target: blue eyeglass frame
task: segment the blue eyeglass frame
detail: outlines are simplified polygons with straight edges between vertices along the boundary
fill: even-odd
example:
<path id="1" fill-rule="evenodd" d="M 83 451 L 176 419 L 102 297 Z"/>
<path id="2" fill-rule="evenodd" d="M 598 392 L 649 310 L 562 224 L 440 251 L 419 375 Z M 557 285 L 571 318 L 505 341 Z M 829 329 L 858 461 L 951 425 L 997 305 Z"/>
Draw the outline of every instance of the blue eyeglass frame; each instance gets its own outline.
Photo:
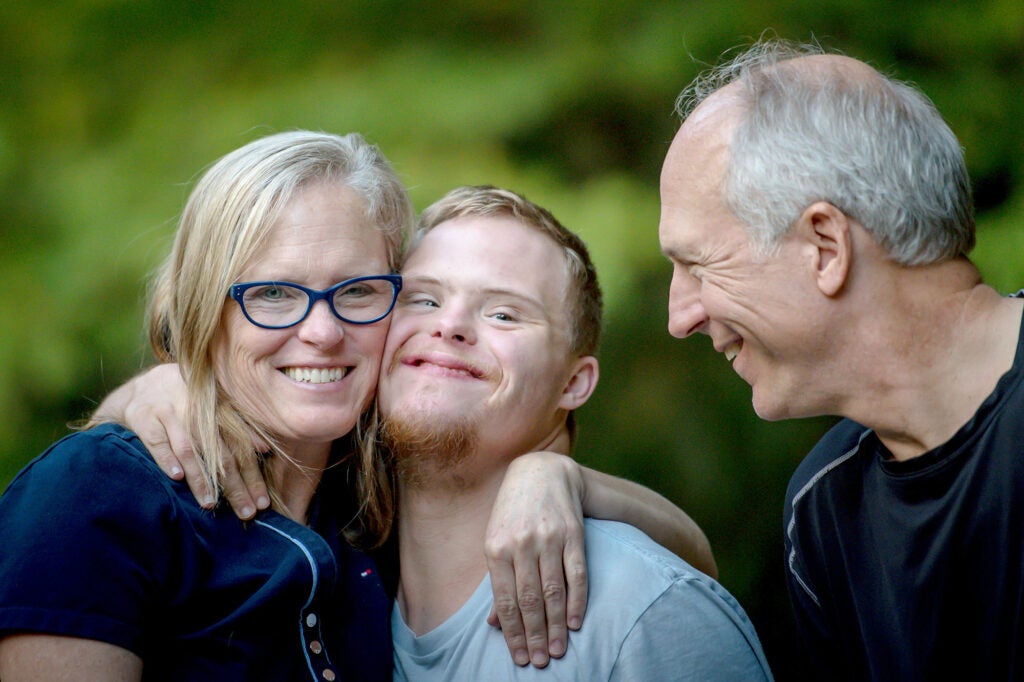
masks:
<path id="1" fill-rule="evenodd" d="M 385 318 L 392 312 L 403 286 L 402 275 L 390 274 L 388 275 L 372 275 L 353 278 L 340 282 L 325 290 L 316 290 L 295 283 L 284 281 L 258 281 L 232 284 L 229 291 L 229 297 L 236 301 L 248 321 L 258 327 L 266 329 L 286 329 L 297 325 L 306 319 L 317 301 L 324 300 L 335 317 L 346 323 L 360 325 L 372 324 Z M 296 322 L 285 325 L 268 325 L 255 321 L 249 314 L 243 302 L 244 293 L 250 288 L 269 285 L 290 286 L 307 293 L 307 309 Z M 384 280 L 392 285 L 393 294 L 391 303 L 383 314 L 370 320 L 362 321 L 351 320 L 338 313 L 333 304 L 333 296 L 339 289 L 366 280 Z"/>

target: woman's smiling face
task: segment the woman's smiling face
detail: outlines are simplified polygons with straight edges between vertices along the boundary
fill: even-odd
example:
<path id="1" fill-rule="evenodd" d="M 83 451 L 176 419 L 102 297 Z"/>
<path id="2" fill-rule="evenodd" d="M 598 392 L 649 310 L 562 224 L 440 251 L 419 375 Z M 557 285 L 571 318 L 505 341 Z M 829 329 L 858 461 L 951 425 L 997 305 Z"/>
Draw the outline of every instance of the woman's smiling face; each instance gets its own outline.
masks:
<path id="1" fill-rule="evenodd" d="M 371 402 L 375 389 L 390 318 L 366 325 L 348 324 L 333 315 L 326 301 L 318 301 L 303 321 L 287 329 L 264 329 L 251 324 L 233 300 L 225 303 L 214 351 L 215 372 L 223 389 L 246 413 L 254 416 L 279 439 L 286 449 L 313 444 L 326 444 L 348 433 Z M 322 290 L 351 277 L 389 273 L 386 241 L 367 216 L 363 200 L 351 189 L 339 183 L 316 183 L 298 190 L 276 221 L 259 256 L 249 263 L 237 281 L 287 281 Z"/>

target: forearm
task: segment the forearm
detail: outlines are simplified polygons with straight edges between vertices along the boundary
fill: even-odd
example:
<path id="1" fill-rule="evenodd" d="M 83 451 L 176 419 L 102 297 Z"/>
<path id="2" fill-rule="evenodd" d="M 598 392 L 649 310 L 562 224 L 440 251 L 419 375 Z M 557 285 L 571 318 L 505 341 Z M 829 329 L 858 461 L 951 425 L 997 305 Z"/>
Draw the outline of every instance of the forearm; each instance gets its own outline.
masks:
<path id="1" fill-rule="evenodd" d="M 637 527 L 657 542 L 682 558 L 699 570 L 712 577 L 717 579 L 717 568 L 710 545 L 703 531 L 685 512 L 661 495 L 639 484 L 580 466 L 584 484 L 583 511 L 586 516 L 621 521 Z"/>
<path id="2" fill-rule="evenodd" d="M 106 396 L 88 420 L 88 426 L 94 426 L 99 423 L 112 422 L 124 424 L 126 420 L 125 416 L 126 410 L 134 397 L 136 380 L 150 370 L 146 370 L 123 384 Z"/>
<path id="3" fill-rule="evenodd" d="M 135 654 L 119 647 L 99 641 L 69 637 L 38 634 L 15 634 L 0 641 L 0 676 L 6 682 L 44 680 L 86 682 L 93 680 L 126 682 L 142 679 L 142 660 Z"/>

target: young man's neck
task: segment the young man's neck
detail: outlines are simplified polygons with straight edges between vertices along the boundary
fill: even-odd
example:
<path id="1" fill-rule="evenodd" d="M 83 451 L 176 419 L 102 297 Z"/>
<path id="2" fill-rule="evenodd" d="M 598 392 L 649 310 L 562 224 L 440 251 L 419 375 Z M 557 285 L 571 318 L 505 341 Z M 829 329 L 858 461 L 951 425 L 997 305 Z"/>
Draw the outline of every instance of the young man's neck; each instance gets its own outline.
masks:
<path id="1" fill-rule="evenodd" d="M 456 465 L 432 470 L 419 469 L 414 482 L 398 481 L 399 508 L 397 521 L 400 568 L 398 603 L 407 626 L 419 636 L 437 627 L 457 612 L 473 594 L 488 572 L 483 550 L 487 525 L 507 468 L 514 455 L 476 450 Z M 568 430 L 563 422 L 531 446 L 529 451 L 542 450 L 568 453 L 571 446 Z M 485 442 L 479 447 L 489 450 Z"/>
<path id="2" fill-rule="evenodd" d="M 419 636 L 435 628 L 454 614 L 471 596 L 488 571 L 483 552 L 484 537 L 491 510 L 504 474 L 503 467 L 485 479 L 459 481 L 457 477 L 432 485 L 426 481 L 414 486 L 399 484 L 398 536 L 399 540 L 400 574 L 398 601 L 405 623 Z"/>

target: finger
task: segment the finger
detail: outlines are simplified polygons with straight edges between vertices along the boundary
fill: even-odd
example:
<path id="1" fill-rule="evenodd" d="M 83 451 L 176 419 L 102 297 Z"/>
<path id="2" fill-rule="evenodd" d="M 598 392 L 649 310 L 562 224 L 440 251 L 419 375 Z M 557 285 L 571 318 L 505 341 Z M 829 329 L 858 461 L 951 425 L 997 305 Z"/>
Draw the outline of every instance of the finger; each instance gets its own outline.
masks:
<path id="1" fill-rule="evenodd" d="M 578 630 L 581 626 L 586 610 L 588 599 L 588 577 L 584 542 L 581 527 L 578 534 L 574 533 L 567 539 L 564 555 L 564 564 L 567 595 L 566 606 L 566 618 L 569 629 Z"/>
<path id="2" fill-rule="evenodd" d="M 251 495 L 237 463 L 233 457 L 225 457 L 223 461 L 224 471 L 221 481 L 224 496 L 228 501 L 237 517 L 243 520 L 251 520 L 255 515 L 257 510 L 255 501 Z"/>
<path id="3" fill-rule="evenodd" d="M 255 501 L 256 509 L 267 509 L 270 505 L 270 500 L 268 490 L 262 473 L 259 464 L 259 459 L 256 457 L 251 457 L 239 462 L 235 462 L 238 463 L 242 484 L 248 492 L 250 498 Z"/>
<path id="4" fill-rule="evenodd" d="M 171 421 L 163 420 L 157 415 L 151 415 L 147 418 L 140 420 L 140 425 L 133 428 L 160 468 L 173 479 L 178 480 L 184 478 L 197 501 L 202 507 L 212 507 L 213 501 L 206 479 L 194 456 L 190 442 L 186 434 Z"/>
<path id="5" fill-rule="evenodd" d="M 522 621 L 531 664 L 539 668 L 545 667 L 549 661 L 547 625 L 544 609 L 545 605 L 541 580 L 539 563 L 534 559 L 530 561 L 517 561 L 514 567 L 517 593 L 517 602 Z"/>
<path id="6" fill-rule="evenodd" d="M 561 657 L 566 651 L 568 634 L 566 623 L 566 585 L 563 570 L 563 559 L 560 552 L 549 551 L 541 554 L 540 559 L 540 573 L 544 605 L 546 627 L 547 649 L 550 656 L 557 658 Z"/>
<path id="7" fill-rule="evenodd" d="M 146 431 L 142 429 L 137 429 L 136 434 L 142 442 L 160 468 L 166 475 L 175 480 L 182 480 L 185 475 L 184 469 L 168 439 L 165 431 L 161 427 L 151 431 Z"/>
<path id="8" fill-rule="evenodd" d="M 215 505 L 215 499 L 210 488 L 208 479 L 192 447 L 191 441 L 186 431 L 177 426 L 175 422 L 162 422 L 166 432 L 169 446 L 183 470 L 184 477 L 197 502 L 203 507 L 209 509 Z M 154 453 L 154 459 L 158 455 Z"/>
<path id="9" fill-rule="evenodd" d="M 492 612 L 494 620 L 489 616 L 488 621 L 501 627 L 506 643 L 516 665 L 524 666 L 531 662 L 524 630 L 517 603 L 515 578 L 511 562 L 507 560 L 495 559 L 488 559 L 489 569 L 494 597 Z"/>

